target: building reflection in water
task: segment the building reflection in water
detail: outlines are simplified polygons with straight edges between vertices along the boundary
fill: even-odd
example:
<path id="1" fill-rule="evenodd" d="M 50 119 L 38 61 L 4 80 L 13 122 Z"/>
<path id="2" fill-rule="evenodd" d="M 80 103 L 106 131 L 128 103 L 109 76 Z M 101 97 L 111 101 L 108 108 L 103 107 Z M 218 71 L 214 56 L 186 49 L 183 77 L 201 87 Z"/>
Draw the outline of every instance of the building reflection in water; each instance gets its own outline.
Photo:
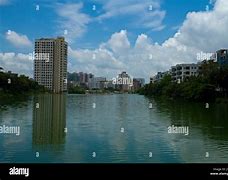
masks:
<path id="1" fill-rule="evenodd" d="M 66 95 L 64 94 L 43 94 L 35 97 L 34 96 L 33 117 L 33 145 L 39 145 L 43 146 L 50 145 L 58 145 L 63 144 L 65 143 L 66 127 Z"/>

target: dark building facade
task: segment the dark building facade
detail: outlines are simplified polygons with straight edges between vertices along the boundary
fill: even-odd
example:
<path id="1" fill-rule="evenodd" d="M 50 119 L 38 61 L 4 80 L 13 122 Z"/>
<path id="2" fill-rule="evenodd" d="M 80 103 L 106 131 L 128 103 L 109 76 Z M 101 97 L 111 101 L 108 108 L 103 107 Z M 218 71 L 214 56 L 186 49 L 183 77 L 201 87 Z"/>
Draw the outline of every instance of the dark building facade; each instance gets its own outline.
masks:
<path id="1" fill-rule="evenodd" d="M 217 61 L 219 65 L 228 65 L 228 49 L 221 49 L 216 52 L 217 56 Z"/>

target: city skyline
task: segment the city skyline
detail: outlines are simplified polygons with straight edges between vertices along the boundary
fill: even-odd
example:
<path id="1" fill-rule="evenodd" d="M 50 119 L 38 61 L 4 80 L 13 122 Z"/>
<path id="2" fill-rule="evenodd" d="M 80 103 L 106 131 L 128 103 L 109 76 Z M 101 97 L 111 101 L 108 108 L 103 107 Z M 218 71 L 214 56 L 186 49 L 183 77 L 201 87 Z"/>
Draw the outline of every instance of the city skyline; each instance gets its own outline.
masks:
<path id="1" fill-rule="evenodd" d="M 197 63 L 197 53 L 203 52 L 208 53 L 214 52 L 218 49 L 228 47 L 225 30 L 228 24 L 228 17 L 226 13 L 228 8 L 228 2 L 224 0 L 211 1 L 205 0 L 199 1 L 194 1 L 186 5 L 186 2 L 167 2 L 158 0 L 146 1 L 116 1 L 112 0 L 108 1 L 97 0 L 85 1 L 60 1 L 62 2 L 44 0 L 44 1 L 22 3 L 16 0 L 8 0 L 6 1 L 0 1 L 0 17 L 1 21 L 0 38 L 1 42 L 0 47 L 0 65 L 6 70 L 11 70 L 16 73 L 25 74 L 32 77 L 33 67 L 33 62 L 29 57 L 33 50 L 33 46 L 35 39 L 43 37 L 51 37 L 64 36 L 69 43 L 69 61 L 68 68 L 69 72 L 80 71 L 93 73 L 99 76 L 104 76 L 110 79 L 120 72 L 125 71 L 137 77 L 142 77 L 149 81 L 149 77 L 157 72 L 164 71 L 170 67 L 179 63 Z M 179 13 L 178 16 L 174 16 L 177 9 Z M 220 17 L 224 17 L 222 23 L 220 23 Z M 23 14 L 19 12 L 23 10 Z M 17 17 L 14 13 L 18 13 Z"/>

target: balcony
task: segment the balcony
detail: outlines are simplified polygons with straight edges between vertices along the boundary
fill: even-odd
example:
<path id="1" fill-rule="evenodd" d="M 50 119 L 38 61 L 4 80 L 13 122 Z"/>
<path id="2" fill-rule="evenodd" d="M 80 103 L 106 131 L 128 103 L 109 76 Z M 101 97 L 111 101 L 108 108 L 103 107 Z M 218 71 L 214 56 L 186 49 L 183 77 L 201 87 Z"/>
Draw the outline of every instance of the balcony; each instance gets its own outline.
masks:
<path id="1" fill-rule="evenodd" d="M 177 69 L 178 70 L 182 70 L 182 66 L 178 66 Z"/>
<path id="2" fill-rule="evenodd" d="M 178 70 L 177 75 L 182 75 L 182 73 L 183 72 L 179 71 Z"/>

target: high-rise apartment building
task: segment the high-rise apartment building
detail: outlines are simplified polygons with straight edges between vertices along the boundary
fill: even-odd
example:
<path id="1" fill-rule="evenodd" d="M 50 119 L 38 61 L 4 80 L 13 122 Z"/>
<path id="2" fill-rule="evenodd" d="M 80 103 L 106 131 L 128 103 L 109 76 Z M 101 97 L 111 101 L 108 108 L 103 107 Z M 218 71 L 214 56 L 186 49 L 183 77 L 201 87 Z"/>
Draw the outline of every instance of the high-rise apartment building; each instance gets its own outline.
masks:
<path id="1" fill-rule="evenodd" d="M 67 43 L 63 37 L 62 37 L 55 38 L 46 38 L 36 39 L 35 44 L 34 73 L 34 77 L 35 81 L 37 81 L 39 85 L 42 85 L 49 89 L 53 92 L 55 93 L 59 93 L 65 91 L 67 91 Z"/>

